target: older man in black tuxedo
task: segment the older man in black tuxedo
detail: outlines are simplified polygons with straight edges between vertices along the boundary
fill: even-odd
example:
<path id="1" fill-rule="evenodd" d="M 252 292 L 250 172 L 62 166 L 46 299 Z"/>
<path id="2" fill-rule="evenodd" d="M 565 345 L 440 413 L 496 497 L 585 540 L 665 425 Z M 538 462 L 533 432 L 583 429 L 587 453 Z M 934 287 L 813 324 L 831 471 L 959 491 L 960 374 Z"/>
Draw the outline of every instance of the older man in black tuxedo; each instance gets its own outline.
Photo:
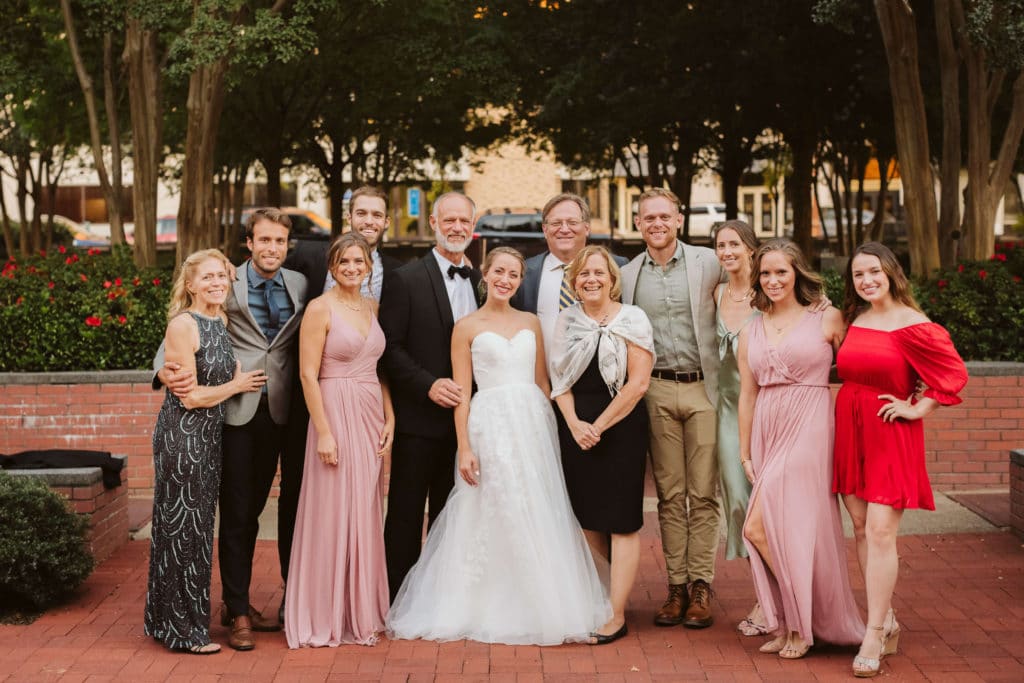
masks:
<path id="1" fill-rule="evenodd" d="M 390 273 L 384 284 L 379 319 L 388 342 L 382 359 L 390 381 L 396 420 L 396 435 L 393 447 L 385 535 L 389 586 L 392 601 L 411 566 L 417 561 L 421 547 L 424 505 L 429 498 L 428 521 L 433 524 L 454 485 L 454 459 L 457 448 L 452 409 L 462 400 L 462 389 L 452 380 L 451 335 L 455 322 L 477 309 L 476 288 L 481 274 L 470 265 L 463 252 L 471 243 L 476 205 L 467 197 L 454 191 L 441 195 L 434 203 L 430 221 L 437 244 L 427 255 Z"/>

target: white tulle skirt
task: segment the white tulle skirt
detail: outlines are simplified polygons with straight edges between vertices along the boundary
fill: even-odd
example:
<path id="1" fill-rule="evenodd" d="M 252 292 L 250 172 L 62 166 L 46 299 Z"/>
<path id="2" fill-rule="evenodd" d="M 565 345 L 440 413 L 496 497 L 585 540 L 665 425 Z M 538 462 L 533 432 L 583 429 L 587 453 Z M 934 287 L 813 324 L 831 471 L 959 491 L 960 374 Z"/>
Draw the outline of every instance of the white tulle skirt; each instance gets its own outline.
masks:
<path id="1" fill-rule="evenodd" d="M 570 506 L 559 459 L 556 426 L 551 404 L 535 384 L 512 384 L 477 392 L 471 403 L 469 422 L 470 443 L 480 463 L 479 485 L 473 488 L 456 476 L 455 488 L 431 529 L 420 558 L 403 583 L 386 621 L 390 638 L 445 641 L 465 639 L 491 643 L 553 645 L 569 642 L 585 642 L 591 632 L 608 621 L 612 614 L 606 588 Z"/>

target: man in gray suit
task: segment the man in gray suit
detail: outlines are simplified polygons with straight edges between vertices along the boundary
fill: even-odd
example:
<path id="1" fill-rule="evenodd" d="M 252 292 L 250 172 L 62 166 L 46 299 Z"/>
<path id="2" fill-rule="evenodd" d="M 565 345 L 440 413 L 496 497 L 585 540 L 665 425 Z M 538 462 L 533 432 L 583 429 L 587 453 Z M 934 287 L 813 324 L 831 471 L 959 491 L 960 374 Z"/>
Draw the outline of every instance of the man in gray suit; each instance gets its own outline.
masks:
<path id="1" fill-rule="evenodd" d="M 547 251 L 527 259 L 525 278 L 511 303 L 517 309 L 537 314 L 540 320 L 547 358 L 551 357 L 551 342 L 554 336 L 555 322 L 560 311 L 575 302 L 572 288 L 564 279 L 566 268 L 585 246 L 590 232 L 590 212 L 586 201 L 576 194 L 562 193 L 550 199 L 542 210 L 543 230 L 548 247 Z M 626 259 L 615 256 L 615 262 L 621 266 L 626 263 Z"/>
<path id="2" fill-rule="evenodd" d="M 224 431 L 218 545 L 223 597 L 221 624 L 231 627 L 230 646 L 238 650 L 251 650 L 256 645 L 251 631 L 279 631 L 280 623 L 263 617 L 249 602 L 252 564 L 261 515 L 276 472 L 288 420 L 294 382 L 297 338 L 306 299 L 307 281 L 302 274 L 282 268 L 287 251 L 291 220 L 277 208 L 263 208 L 253 211 L 246 224 L 246 240 L 252 258 L 240 268 L 225 307 L 229 322 L 228 329 L 235 356 L 245 370 L 264 369 L 268 379 L 262 393 L 238 394 L 227 401 Z M 181 378 L 172 367 L 162 367 L 157 377 L 177 394 L 184 382 L 192 383 L 193 378 Z"/>
<path id="3" fill-rule="evenodd" d="M 648 248 L 622 268 L 623 302 L 641 307 L 648 315 L 653 326 L 656 361 L 645 400 L 650 418 L 650 453 L 658 497 L 659 521 L 669 583 L 668 597 L 653 621 L 661 627 L 683 623 L 688 628 L 704 628 L 713 624 L 710 601 L 719 533 L 719 507 L 715 493 L 719 477 L 716 452 L 716 412 L 719 362 L 713 289 L 722 280 L 722 270 L 712 249 L 687 245 L 676 239 L 683 220 L 678 197 L 668 189 L 656 188 L 642 193 L 635 222 Z"/>

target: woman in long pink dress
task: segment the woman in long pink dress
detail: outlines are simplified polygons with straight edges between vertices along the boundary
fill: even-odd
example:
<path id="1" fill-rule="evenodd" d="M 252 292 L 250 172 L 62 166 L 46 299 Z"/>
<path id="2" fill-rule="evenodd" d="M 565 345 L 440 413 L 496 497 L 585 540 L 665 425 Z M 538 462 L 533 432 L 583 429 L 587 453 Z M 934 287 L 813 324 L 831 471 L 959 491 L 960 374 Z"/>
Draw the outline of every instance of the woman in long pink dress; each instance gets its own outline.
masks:
<path id="1" fill-rule="evenodd" d="M 368 243 L 358 234 L 346 233 L 335 241 L 328 252 L 328 267 L 337 285 L 307 305 L 300 333 L 300 368 L 303 391 L 310 415 L 303 481 L 298 507 L 285 605 L 285 630 L 289 647 L 334 646 L 344 643 L 374 645 L 386 619 L 389 597 L 383 540 L 381 475 L 384 457 L 389 453 L 394 429 L 394 419 L 387 387 L 378 380 L 377 363 L 386 343 L 376 318 L 377 302 L 360 295 L 360 285 L 369 272 L 371 258 Z"/>
<path id="2" fill-rule="evenodd" d="M 757 595 L 774 638 L 760 649 L 787 659 L 801 658 L 817 638 L 836 644 L 859 644 L 864 628 L 848 580 L 844 542 L 837 499 L 831 493 L 832 471 L 833 412 L 828 378 L 834 351 L 845 333 L 841 314 L 833 307 L 813 313 L 809 308 L 823 297 L 820 278 L 811 271 L 795 243 L 777 238 L 761 246 L 755 256 L 752 275 L 753 305 L 763 313 L 742 331 L 737 352 L 742 387 L 738 404 L 741 464 L 753 484 L 744 531 Z"/>
<path id="3" fill-rule="evenodd" d="M 842 495 L 852 521 L 867 593 L 868 627 L 853 666 L 854 676 L 868 678 L 879 674 L 882 658 L 896 651 L 901 630 L 890 605 L 899 569 L 896 540 L 903 511 L 909 508 L 934 509 L 934 501 L 925 463 L 923 419 L 941 405 L 955 405 L 969 375 L 945 328 L 929 321 L 914 300 L 909 283 L 893 252 L 878 242 L 869 242 L 857 248 L 847 267 L 844 317 L 851 327 L 836 360 L 843 383 L 836 400 L 836 440 L 833 491 Z M 921 396 L 914 396 L 919 379 L 927 386 Z"/>

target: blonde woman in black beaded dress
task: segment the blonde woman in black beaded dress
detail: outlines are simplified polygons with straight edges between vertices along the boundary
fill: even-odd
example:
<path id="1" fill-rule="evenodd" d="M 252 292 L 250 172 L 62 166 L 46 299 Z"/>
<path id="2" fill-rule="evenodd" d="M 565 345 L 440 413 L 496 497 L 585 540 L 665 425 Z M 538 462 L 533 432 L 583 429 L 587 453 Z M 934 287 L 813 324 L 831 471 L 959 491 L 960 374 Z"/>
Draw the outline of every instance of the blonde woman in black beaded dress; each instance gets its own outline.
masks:
<path id="1" fill-rule="evenodd" d="M 202 250 L 187 257 L 180 269 L 172 292 L 165 338 L 166 360 L 178 363 L 197 378 L 197 386 L 182 399 L 167 391 L 155 427 L 153 437 L 155 479 L 149 579 L 145 612 L 145 633 L 171 649 L 196 654 L 214 654 L 221 648 L 209 639 L 210 589 L 214 517 L 220 480 L 221 458 L 221 437 L 225 414 L 223 402 L 237 393 L 260 390 L 267 380 L 262 370 L 242 372 L 230 346 L 223 306 L 230 290 L 227 258 L 217 250 Z"/>

